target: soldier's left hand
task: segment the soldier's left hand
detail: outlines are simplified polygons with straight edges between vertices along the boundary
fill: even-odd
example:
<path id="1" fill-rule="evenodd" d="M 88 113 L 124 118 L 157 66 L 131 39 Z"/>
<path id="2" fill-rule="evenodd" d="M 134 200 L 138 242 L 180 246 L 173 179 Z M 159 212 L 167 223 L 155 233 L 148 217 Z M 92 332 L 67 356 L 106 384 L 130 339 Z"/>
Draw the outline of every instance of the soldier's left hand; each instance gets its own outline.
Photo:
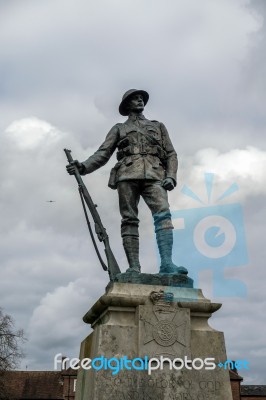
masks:
<path id="1" fill-rule="evenodd" d="M 162 181 L 162 185 L 164 188 L 165 189 L 169 191 L 173 190 L 175 186 L 174 183 L 173 179 L 171 178 L 167 178 Z"/>

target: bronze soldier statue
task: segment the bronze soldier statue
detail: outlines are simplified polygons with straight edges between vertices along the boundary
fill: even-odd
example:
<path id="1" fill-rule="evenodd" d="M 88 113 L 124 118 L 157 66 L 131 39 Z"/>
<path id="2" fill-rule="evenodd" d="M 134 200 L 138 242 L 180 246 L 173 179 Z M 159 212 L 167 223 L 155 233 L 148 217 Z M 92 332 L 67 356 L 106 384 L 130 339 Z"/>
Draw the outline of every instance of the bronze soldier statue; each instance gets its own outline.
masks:
<path id="1" fill-rule="evenodd" d="M 122 218 L 121 225 L 121 232 L 123 244 L 129 265 L 127 272 L 140 272 L 141 268 L 139 260 L 139 232 L 138 205 L 141 195 L 149 208 L 153 216 L 157 242 L 161 259 L 160 274 L 187 274 L 186 268 L 174 265 L 172 261 L 173 229 L 169 207 L 167 191 L 173 190 L 176 185 L 176 176 L 178 164 L 177 157 L 166 128 L 161 122 L 146 119 L 143 114 L 143 110 L 149 99 L 149 94 L 143 90 L 130 89 L 125 93 L 119 107 L 120 114 L 129 118 L 124 122 L 115 124 L 107 135 L 105 140 L 96 152 L 81 164 L 77 159 L 67 166 L 67 170 L 70 175 L 74 173 L 74 164 L 78 169 L 81 175 L 85 175 L 94 171 L 106 164 L 117 148 L 117 163 L 111 171 L 108 187 L 118 190 L 120 213 Z"/>

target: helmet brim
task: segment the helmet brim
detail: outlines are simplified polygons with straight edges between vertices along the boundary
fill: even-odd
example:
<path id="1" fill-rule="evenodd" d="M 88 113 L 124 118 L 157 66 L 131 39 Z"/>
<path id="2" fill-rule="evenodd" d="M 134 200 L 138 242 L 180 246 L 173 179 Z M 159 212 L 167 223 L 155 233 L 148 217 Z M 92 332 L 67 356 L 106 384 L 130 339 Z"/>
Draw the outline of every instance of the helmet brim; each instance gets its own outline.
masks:
<path id="1" fill-rule="evenodd" d="M 127 106 L 128 101 L 132 95 L 141 94 L 143 98 L 144 106 L 146 105 L 149 99 L 149 95 L 146 91 L 142 90 L 134 90 L 126 96 L 124 97 L 119 106 L 119 113 L 124 116 L 127 116 L 129 113 Z"/>

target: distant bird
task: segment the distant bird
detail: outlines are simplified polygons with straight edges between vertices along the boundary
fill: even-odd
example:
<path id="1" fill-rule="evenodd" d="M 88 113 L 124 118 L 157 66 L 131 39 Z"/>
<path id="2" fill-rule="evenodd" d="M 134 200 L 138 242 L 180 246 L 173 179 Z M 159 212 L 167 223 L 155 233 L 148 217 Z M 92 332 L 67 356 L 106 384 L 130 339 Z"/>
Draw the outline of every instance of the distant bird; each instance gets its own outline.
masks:
<path id="1" fill-rule="evenodd" d="M 57 201 L 49 200 L 47 201 L 46 202 L 52 203 Z"/>

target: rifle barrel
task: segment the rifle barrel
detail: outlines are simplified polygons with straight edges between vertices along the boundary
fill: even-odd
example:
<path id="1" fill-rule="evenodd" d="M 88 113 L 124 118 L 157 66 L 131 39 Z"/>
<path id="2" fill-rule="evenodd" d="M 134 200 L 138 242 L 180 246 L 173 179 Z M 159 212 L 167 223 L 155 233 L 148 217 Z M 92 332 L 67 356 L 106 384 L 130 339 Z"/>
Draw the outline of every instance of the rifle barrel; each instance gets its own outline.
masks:
<path id="1" fill-rule="evenodd" d="M 116 275 L 121 272 L 117 262 L 113 253 L 110 247 L 108 234 L 107 234 L 106 230 L 103 225 L 99 214 L 96 208 L 96 206 L 93 202 L 91 197 L 81 177 L 76 165 L 73 165 L 74 169 L 74 174 L 77 182 L 79 186 L 80 192 L 84 199 L 89 209 L 95 224 L 95 228 L 98 239 L 104 243 L 108 267 L 108 271 L 111 281 L 113 281 Z M 70 164 L 73 160 L 71 153 L 71 150 L 63 149 Z M 99 259 L 102 265 L 104 264 L 100 256 Z M 99 258 L 99 256 L 96 245 L 95 250 Z M 93 244 L 96 244 L 92 235 L 91 234 L 92 238 Z"/>

